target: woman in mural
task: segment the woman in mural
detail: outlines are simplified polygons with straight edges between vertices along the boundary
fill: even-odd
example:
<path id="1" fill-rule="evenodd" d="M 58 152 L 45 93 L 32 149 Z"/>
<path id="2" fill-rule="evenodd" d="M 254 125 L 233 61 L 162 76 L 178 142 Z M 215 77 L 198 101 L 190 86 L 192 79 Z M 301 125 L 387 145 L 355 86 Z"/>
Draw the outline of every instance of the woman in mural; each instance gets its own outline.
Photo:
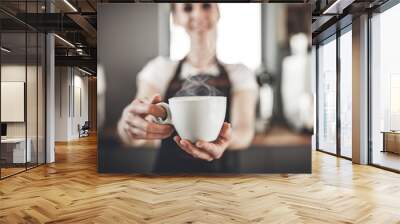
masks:
<path id="1" fill-rule="evenodd" d="M 179 61 L 173 61 L 164 57 L 157 57 L 149 62 L 138 75 L 137 79 L 138 91 L 135 98 L 124 110 L 118 124 L 118 133 L 122 141 L 129 146 L 139 146 L 146 143 L 152 143 L 160 147 L 155 166 L 155 172 L 211 172 L 218 171 L 221 167 L 227 150 L 233 150 L 244 149 L 250 145 L 254 135 L 255 123 L 255 110 L 257 95 L 257 85 L 254 73 L 242 64 L 226 64 L 219 61 L 216 56 L 217 25 L 220 15 L 218 5 L 214 3 L 175 3 L 171 5 L 174 24 L 183 27 L 190 38 L 190 49 L 186 57 Z M 166 117 L 165 109 L 155 104 L 172 98 L 180 90 L 183 84 L 190 77 L 207 77 L 207 83 L 211 83 L 212 87 L 217 89 L 221 95 L 226 96 L 228 104 L 225 122 L 217 140 L 210 142 L 200 141 L 195 143 L 179 138 L 171 125 L 161 125 L 153 122 L 154 117 Z"/>

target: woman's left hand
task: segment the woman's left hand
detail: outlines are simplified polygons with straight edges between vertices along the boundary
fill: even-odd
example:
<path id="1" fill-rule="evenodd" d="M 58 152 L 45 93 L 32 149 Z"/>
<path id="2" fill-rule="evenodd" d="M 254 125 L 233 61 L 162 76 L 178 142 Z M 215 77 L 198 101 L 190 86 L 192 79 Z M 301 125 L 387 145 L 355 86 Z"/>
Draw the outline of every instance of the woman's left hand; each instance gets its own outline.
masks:
<path id="1" fill-rule="evenodd" d="M 230 123 L 224 122 L 223 126 L 218 137 L 215 141 L 211 142 L 201 141 L 197 141 L 194 145 L 189 141 L 185 139 L 182 139 L 178 136 L 174 136 L 174 140 L 182 150 L 183 150 L 194 157 L 197 158 L 209 161 L 211 161 L 215 159 L 219 159 L 227 148 L 231 140 L 231 135 L 232 129 Z"/>

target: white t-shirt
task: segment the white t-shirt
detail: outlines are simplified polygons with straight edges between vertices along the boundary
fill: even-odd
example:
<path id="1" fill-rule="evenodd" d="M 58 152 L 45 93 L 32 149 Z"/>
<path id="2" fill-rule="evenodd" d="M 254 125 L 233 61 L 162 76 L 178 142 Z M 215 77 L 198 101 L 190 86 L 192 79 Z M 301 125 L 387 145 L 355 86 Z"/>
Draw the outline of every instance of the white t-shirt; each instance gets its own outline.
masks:
<path id="1" fill-rule="evenodd" d="M 157 88 L 160 94 L 165 94 L 169 84 L 173 77 L 179 61 L 173 61 L 165 57 L 159 56 L 147 63 L 145 67 L 140 71 L 137 77 L 137 81 L 144 81 Z M 226 64 L 222 63 L 222 64 L 226 70 L 231 83 L 233 92 L 237 91 L 246 90 L 257 90 L 258 88 L 255 75 L 249 68 L 242 64 Z M 204 74 L 204 73 L 217 76 L 219 73 L 218 66 L 215 64 L 212 65 L 203 70 L 200 70 L 192 66 L 188 63 L 183 62 L 181 70 L 180 77 L 182 79 L 188 78 L 190 76 L 196 75 L 200 73 Z"/>

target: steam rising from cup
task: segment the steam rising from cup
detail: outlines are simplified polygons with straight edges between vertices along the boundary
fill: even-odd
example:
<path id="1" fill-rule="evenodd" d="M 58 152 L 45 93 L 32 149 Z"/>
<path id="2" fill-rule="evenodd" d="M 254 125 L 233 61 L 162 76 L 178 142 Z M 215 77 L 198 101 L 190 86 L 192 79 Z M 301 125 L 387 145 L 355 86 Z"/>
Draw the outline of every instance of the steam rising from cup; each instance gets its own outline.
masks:
<path id="1" fill-rule="evenodd" d="M 213 86 L 206 83 L 213 77 L 210 75 L 197 75 L 195 76 L 191 76 L 185 80 L 181 88 L 175 95 L 176 97 L 189 96 L 223 96 L 223 93 Z"/>

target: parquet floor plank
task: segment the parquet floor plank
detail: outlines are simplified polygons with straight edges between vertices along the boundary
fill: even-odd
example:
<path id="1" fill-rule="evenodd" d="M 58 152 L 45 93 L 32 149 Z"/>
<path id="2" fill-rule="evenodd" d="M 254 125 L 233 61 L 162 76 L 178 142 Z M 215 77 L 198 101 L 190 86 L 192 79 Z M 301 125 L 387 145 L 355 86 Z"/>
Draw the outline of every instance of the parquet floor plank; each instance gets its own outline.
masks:
<path id="1" fill-rule="evenodd" d="M 56 163 L 42 166 L 0 181 L 0 223 L 128 223 L 307 223 L 400 223 L 400 175 L 368 166 L 356 165 L 347 160 L 341 159 L 318 152 L 313 152 L 313 174 L 287 174 L 203 176 L 163 176 L 112 174 L 98 174 L 96 168 L 96 138 L 92 136 L 75 142 L 56 144 Z"/>

